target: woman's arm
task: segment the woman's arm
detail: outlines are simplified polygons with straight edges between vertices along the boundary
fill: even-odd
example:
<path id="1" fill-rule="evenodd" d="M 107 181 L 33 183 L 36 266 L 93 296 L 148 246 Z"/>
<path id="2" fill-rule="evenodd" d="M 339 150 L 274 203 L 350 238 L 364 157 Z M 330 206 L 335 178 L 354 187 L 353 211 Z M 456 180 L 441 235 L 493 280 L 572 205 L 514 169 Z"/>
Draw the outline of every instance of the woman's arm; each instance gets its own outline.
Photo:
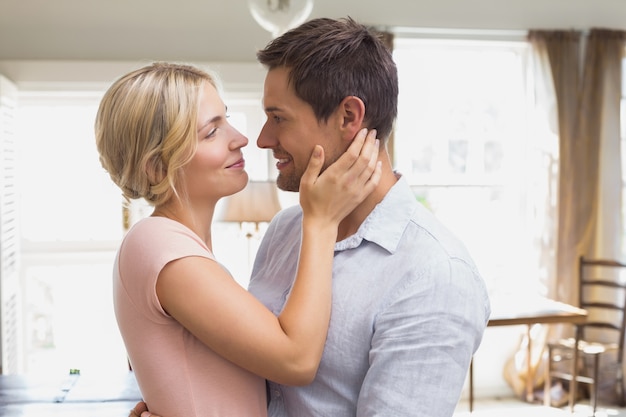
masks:
<path id="1" fill-rule="evenodd" d="M 202 257 L 188 257 L 171 262 L 161 271 L 157 283 L 157 293 L 163 308 L 186 328 L 213 350 L 230 361 L 263 377 L 283 384 L 298 385 L 307 384 L 314 378 L 323 350 L 330 316 L 332 265 L 339 222 L 375 188 L 381 175 L 377 161 L 378 143 L 374 134 L 367 135 L 363 130 L 354 140 L 352 145 L 340 159 L 319 175 L 324 157 L 321 147 L 316 148 L 301 182 L 301 203 L 303 210 L 302 238 L 297 277 L 282 313 L 277 317 L 237 283 L 217 262 Z"/>

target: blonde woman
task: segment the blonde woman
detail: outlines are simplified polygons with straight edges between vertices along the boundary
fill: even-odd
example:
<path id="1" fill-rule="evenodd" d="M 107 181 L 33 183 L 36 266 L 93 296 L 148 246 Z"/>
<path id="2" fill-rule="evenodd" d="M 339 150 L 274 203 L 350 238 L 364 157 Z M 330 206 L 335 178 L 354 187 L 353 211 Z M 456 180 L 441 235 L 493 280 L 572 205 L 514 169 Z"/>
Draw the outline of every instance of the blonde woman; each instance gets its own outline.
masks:
<path id="1" fill-rule="evenodd" d="M 113 83 L 102 99 L 95 124 L 96 141 L 101 163 L 128 199 L 144 198 L 155 207 L 152 215 L 133 226 L 120 245 L 113 272 L 115 313 L 141 392 L 151 412 L 163 415 L 249 417 L 267 415 L 265 379 L 292 385 L 308 384 L 314 378 L 322 354 L 330 315 L 332 263 L 339 222 L 376 187 L 380 177 L 380 165 L 377 161 L 378 143 L 374 132 L 359 131 L 348 151 L 321 174 L 325 154 L 321 145 L 314 148 L 300 185 L 300 203 L 304 212 L 298 269 L 284 309 L 277 317 L 239 285 L 212 255 L 211 226 L 215 206 L 220 199 L 244 189 L 248 179 L 241 150 L 249 141 L 228 123 L 226 107 L 218 93 L 214 79 L 207 73 L 191 66 L 168 63 L 155 63 L 123 76 Z"/>

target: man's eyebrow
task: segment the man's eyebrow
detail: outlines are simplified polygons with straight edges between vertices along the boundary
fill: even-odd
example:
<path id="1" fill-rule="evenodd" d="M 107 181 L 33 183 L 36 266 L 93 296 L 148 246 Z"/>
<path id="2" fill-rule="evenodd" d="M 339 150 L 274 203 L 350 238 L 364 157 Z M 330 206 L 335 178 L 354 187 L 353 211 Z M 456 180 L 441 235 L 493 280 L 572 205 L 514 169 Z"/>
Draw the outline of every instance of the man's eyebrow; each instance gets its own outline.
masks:
<path id="1" fill-rule="evenodd" d="M 269 113 L 273 112 L 278 112 L 282 111 L 279 107 L 273 106 L 268 106 L 270 107 L 265 107 L 264 111 Z"/>

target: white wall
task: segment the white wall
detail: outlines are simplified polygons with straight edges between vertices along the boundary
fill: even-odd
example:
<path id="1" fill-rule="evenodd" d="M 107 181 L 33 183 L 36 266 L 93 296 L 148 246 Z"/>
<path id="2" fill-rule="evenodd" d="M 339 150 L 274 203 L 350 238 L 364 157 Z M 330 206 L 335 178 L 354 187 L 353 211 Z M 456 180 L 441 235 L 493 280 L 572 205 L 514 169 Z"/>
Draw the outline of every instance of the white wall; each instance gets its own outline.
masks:
<path id="1" fill-rule="evenodd" d="M 85 90 L 97 91 L 104 90 L 118 77 L 149 62 L 145 61 L 80 61 L 48 60 L 0 60 L 0 73 L 15 83 L 21 91 L 36 90 Z M 196 62 L 195 64 L 216 73 L 222 82 L 225 90 L 229 93 L 235 93 L 239 91 L 257 91 L 261 92 L 265 71 L 261 65 L 255 62 L 245 63 Z"/>
<path id="2" fill-rule="evenodd" d="M 194 0 L 180 0 L 174 1 L 152 0 L 87 2 L 82 0 L 30 0 L 26 1 L 0 1 L 0 59 L 38 60 L 42 59 L 119 60 L 152 59 L 218 62 L 253 62 L 255 51 L 270 41 L 270 35 L 253 21 L 244 1 Z M 369 25 L 423 27 L 427 28 L 520 29 L 540 28 L 583 29 L 593 27 L 626 28 L 626 6 L 622 0 L 379 0 L 315 0 L 311 17 L 339 17 L 350 16 Z"/>
<path id="3" fill-rule="evenodd" d="M 235 87 L 241 80 L 246 82 L 262 80 L 262 70 L 255 65 L 255 51 L 270 41 L 270 35 L 253 21 L 243 2 L 221 2 L 217 10 L 211 0 L 186 0 L 160 4 L 156 11 L 151 0 L 138 0 L 131 2 L 108 2 L 86 8 L 81 0 L 65 0 L 51 3 L 47 0 L 30 0 L 26 2 L 0 2 L 0 72 L 23 88 L 42 81 L 94 83 L 108 83 L 117 76 L 136 66 L 139 59 L 187 60 L 196 63 L 211 63 Z M 336 17 L 351 16 L 364 23 L 390 29 L 399 28 L 493 30 L 565 29 L 585 30 L 596 27 L 626 30 L 626 2 L 622 0 L 393 0 L 380 1 L 359 0 L 315 0 L 312 17 Z M 247 64 L 234 66 L 234 62 Z M 187 12 L 191 6 L 194 13 Z"/>

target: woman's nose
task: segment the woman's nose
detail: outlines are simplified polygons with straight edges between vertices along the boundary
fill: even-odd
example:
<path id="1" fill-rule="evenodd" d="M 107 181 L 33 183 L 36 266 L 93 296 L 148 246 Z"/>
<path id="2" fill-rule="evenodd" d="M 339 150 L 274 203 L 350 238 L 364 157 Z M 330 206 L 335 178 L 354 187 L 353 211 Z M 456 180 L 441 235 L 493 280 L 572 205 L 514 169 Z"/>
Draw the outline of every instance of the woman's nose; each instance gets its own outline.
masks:
<path id="1" fill-rule="evenodd" d="M 241 148 L 246 146 L 249 142 L 248 138 L 240 132 L 235 128 L 233 126 L 233 133 L 234 135 L 231 142 L 234 146 L 232 147 L 237 148 Z"/>

